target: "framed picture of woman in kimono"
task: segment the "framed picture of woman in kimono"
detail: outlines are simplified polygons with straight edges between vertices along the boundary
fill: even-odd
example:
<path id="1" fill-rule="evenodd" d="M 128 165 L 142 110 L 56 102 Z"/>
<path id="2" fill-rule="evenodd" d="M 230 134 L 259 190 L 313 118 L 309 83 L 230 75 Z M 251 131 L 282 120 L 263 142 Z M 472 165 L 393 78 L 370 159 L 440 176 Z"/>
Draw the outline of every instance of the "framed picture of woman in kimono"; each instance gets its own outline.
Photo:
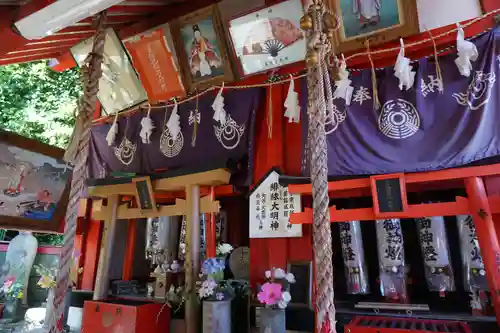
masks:
<path id="1" fill-rule="evenodd" d="M 416 0 L 328 0 L 329 7 L 336 15 L 339 22 L 340 26 L 336 33 L 333 41 L 336 46 L 336 52 L 347 52 L 365 48 L 365 41 L 369 40 L 371 46 L 385 43 L 392 40 L 418 33 L 419 31 L 417 7 Z"/>
<path id="2" fill-rule="evenodd" d="M 212 85 L 216 85 L 222 82 L 228 82 L 234 79 L 233 73 L 226 49 L 226 44 L 224 31 L 216 4 L 183 16 L 171 24 L 171 30 L 180 64 L 183 75 L 184 84 L 189 91 L 197 89 L 203 89 Z"/>

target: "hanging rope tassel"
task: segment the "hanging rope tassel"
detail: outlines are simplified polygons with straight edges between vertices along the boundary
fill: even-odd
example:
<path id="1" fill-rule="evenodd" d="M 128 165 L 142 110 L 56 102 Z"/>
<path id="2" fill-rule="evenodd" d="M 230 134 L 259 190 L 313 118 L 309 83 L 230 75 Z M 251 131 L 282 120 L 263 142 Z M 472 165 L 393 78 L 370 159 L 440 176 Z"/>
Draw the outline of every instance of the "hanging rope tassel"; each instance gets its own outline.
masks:
<path id="1" fill-rule="evenodd" d="M 365 44 L 367 49 L 367 54 L 370 62 L 371 68 L 372 81 L 373 97 L 373 104 L 374 110 L 378 110 L 381 106 L 379 99 L 378 92 L 377 81 L 375 68 L 373 60 L 371 55 L 369 39 L 368 41 L 367 39 Z"/>
<path id="2" fill-rule="evenodd" d="M 325 82 L 327 82 L 326 93 L 331 92 L 331 80 L 329 74 L 324 65 L 329 49 L 329 43 L 323 28 L 324 18 L 328 18 L 325 14 L 325 10 L 322 1 L 317 1 L 310 5 L 307 12 L 301 20 L 301 27 L 306 31 L 308 52 L 306 56 L 308 92 L 308 101 L 309 131 L 308 144 L 311 154 L 310 166 L 312 186 L 313 206 L 313 238 L 316 274 L 316 301 L 317 317 L 316 324 L 318 332 L 327 333 L 336 332 L 333 281 L 332 248 L 332 242 L 330 228 L 327 162 L 327 148 L 325 126 L 328 100 L 333 96 L 325 96 Z"/>
<path id="3" fill-rule="evenodd" d="M 49 333 L 59 333 L 63 331 L 64 313 L 64 302 L 66 293 L 70 284 L 69 273 L 73 262 L 71 259 L 74 247 L 74 241 L 76 232 L 78 213 L 80 204 L 80 200 L 86 190 L 85 185 L 87 177 L 87 165 L 89 153 L 90 132 L 92 123 L 92 118 L 95 111 L 99 86 L 99 81 L 102 75 L 101 65 L 106 33 L 105 32 L 106 13 L 102 12 L 97 17 L 97 24 L 93 47 L 92 51 L 87 58 L 85 68 L 81 68 L 84 76 L 84 93 L 81 113 L 83 120 L 83 129 L 78 143 L 78 147 L 75 159 L 68 204 L 65 219 L 64 239 L 59 262 L 59 267 L 56 280 L 56 286 L 53 304 L 54 309 L 49 328 Z"/>
<path id="4" fill-rule="evenodd" d="M 114 120 L 106 136 L 106 140 L 108 144 L 108 146 L 112 146 L 114 143 L 116 139 L 116 137 L 118 133 L 118 121 L 117 123 L 118 117 L 118 112 L 119 114 L 118 110 L 115 114 Z"/>
<path id="5" fill-rule="evenodd" d="M 434 38 L 431 32 L 432 31 L 427 30 L 428 33 L 431 39 L 433 46 L 434 54 L 434 58 L 436 66 L 436 75 L 439 82 L 438 92 L 439 91 L 442 95 L 444 92 L 444 81 L 442 76 L 442 72 L 440 66 L 438 55 L 437 46 Z"/>
<path id="6" fill-rule="evenodd" d="M 155 127 L 154 123 L 150 117 L 151 107 L 151 105 L 149 105 L 147 115 L 141 119 L 141 127 L 140 136 L 144 144 L 149 144 L 151 143 L 150 138 Z"/>

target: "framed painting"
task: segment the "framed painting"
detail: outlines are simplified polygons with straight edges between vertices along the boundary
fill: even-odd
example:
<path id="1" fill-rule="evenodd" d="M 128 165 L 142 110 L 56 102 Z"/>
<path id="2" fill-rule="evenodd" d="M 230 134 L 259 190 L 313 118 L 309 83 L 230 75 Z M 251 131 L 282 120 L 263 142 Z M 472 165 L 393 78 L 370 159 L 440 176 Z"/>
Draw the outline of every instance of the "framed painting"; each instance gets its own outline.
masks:
<path id="1" fill-rule="evenodd" d="M 227 53 L 224 30 L 221 22 L 219 13 L 216 5 L 212 5 L 184 16 L 171 23 L 171 30 L 184 80 L 184 84 L 188 91 L 192 91 L 196 89 L 203 89 L 213 85 L 232 81 L 234 77 L 231 64 Z"/>
<path id="2" fill-rule="evenodd" d="M 328 0 L 327 2 L 330 9 L 336 14 L 339 21 L 340 27 L 335 33 L 333 42 L 336 47 L 336 52 L 347 52 L 365 48 L 365 41 L 369 40 L 371 46 L 385 43 L 389 41 L 414 34 L 419 33 L 418 15 L 417 11 L 416 0 Z"/>
<path id="3" fill-rule="evenodd" d="M 98 99 L 107 114 L 112 114 L 132 107 L 146 100 L 147 95 L 133 67 L 126 51 L 123 45 L 113 29 L 109 28 L 106 32 L 102 67 L 103 73 L 99 83 Z M 78 65 L 82 66 L 92 49 L 93 43 L 93 37 L 71 48 L 71 52 Z"/>
<path id="4" fill-rule="evenodd" d="M 59 226 L 63 221 L 67 206 L 70 187 L 70 179 L 73 171 L 63 160 L 64 150 L 0 130 L 0 228 L 10 229 L 55 232 L 59 230 Z"/>
<path id="5" fill-rule="evenodd" d="M 300 19 L 304 14 L 301 0 L 287 0 L 266 8 L 252 12 L 229 21 L 229 33 L 234 54 L 238 60 L 240 73 L 244 76 L 267 71 L 304 60 L 306 52 L 306 45 L 305 36 L 300 27 Z"/>

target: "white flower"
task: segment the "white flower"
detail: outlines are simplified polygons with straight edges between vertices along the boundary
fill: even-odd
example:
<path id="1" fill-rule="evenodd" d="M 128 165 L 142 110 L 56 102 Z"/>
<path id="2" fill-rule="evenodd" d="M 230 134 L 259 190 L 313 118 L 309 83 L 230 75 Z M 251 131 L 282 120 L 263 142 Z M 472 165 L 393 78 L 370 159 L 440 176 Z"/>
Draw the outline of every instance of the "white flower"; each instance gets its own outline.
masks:
<path id="1" fill-rule="evenodd" d="M 280 309 L 285 309 L 287 307 L 287 303 L 285 301 L 281 300 L 277 303 L 277 304 Z"/>
<path id="2" fill-rule="evenodd" d="M 279 279 L 284 279 L 286 275 L 286 274 L 284 270 L 280 268 L 276 268 L 274 271 L 274 278 Z"/>
<path id="3" fill-rule="evenodd" d="M 288 304 L 291 300 L 291 296 L 289 292 L 287 291 L 285 291 L 282 293 L 281 300 Z"/>
<path id="4" fill-rule="evenodd" d="M 265 272 L 265 277 L 268 279 L 272 278 L 271 277 L 271 271 L 269 270 Z"/>
<path id="5" fill-rule="evenodd" d="M 221 243 L 223 244 L 219 244 L 217 248 L 217 251 L 219 255 L 225 255 L 229 253 L 233 250 L 233 248 L 230 244 L 226 243 Z"/>
<path id="6" fill-rule="evenodd" d="M 224 297 L 223 293 L 219 293 L 221 292 L 217 293 L 216 294 L 216 298 L 218 301 L 222 301 L 224 298 Z"/>
<path id="7" fill-rule="evenodd" d="M 290 283 L 295 283 L 296 281 L 294 275 L 291 273 L 287 273 L 286 276 L 286 280 Z"/>

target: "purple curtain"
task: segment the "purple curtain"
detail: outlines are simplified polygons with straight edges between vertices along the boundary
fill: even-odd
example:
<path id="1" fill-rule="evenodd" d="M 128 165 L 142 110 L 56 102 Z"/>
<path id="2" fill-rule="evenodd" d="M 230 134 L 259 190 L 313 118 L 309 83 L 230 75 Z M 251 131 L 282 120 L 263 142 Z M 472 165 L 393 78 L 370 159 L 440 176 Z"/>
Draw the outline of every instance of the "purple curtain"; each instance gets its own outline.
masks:
<path id="1" fill-rule="evenodd" d="M 253 156 L 254 127 L 255 115 L 264 90 L 260 88 L 251 89 L 225 90 L 223 94 L 226 112 L 228 117 L 224 126 L 212 119 L 214 113 L 212 105 L 215 98 L 215 93 L 211 92 L 201 97 L 198 102 L 199 116 L 195 116 L 196 99 L 179 105 L 178 112 L 180 119 L 182 135 L 174 139 L 164 133 L 166 125 L 172 111 L 172 106 L 165 110 L 154 109 L 151 113 L 151 117 L 156 127 L 153 131 L 150 144 L 143 144 L 140 135 L 142 118 L 146 115 L 147 109 L 127 117 L 119 117 L 119 131 L 113 147 L 109 147 L 106 141 L 106 136 L 111 125 L 105 124 L 94 126 L 91 131 L 90 166 L 90 178 L 103 178 L 110 172 L 120 172 L 151 173 L 158 170 L 171 170 L 183 168 L 195 169 L 213 165 L 222 165 L 228 164 L 236 165 L 241 172 L 237 175 L 238 184 L 248 184 L 251 179 Z M 191 146 L 194 129 L 194 122 L 199 119 L 197 127 L 195 147 Z"/>
<path id="2" fill-rule="evenodd" d="M 330 176 L 344 176 L 436 170 L 464 165 L 500 154 L 500 64 L 500 30 L 497 28 L 473 40 L 479 50 L 479 59 L 472 63 L 473 69 L 470 78 L 461 76 L 454 62 L 457 54 L 450 54 L 439 59 L 444 81 L 444 93 L 439 93 L 435 62 L 427 58 L 411 63 L 416 73 L 414 86 L 407 91 L 400 91 L 393 67 L 377 70 L 378 94 L 382 107 L 375 111 L 373 107 L 373 95 L 370 69 L 350 73 L 354 90 L 351 106 L 346 106 L 343 99 L 334 100 L 336 111 L 326 128 L 328 145 L 328 171 Z M 307 118 L 304 113 L 302 125 L 304 135 L 303 154 L 307 155 L 306 139 L 307 133 Z M 307 105 L 307 94 L 303 93 L 301 103 L 303 111 Z M 306 164 L 303 169 L 304 174 L 309 174 Z M 307 91 L 304 80 L 301 88 Z M 339 126 L 334 130 L 335 120 Z"/>

